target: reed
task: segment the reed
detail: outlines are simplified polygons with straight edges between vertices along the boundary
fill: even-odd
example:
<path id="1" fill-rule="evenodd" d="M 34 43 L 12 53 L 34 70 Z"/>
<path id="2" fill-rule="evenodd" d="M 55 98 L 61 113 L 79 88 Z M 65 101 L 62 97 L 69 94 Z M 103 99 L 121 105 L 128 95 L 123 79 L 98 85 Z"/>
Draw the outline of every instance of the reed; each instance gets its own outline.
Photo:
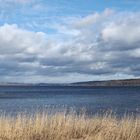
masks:
<path id="1" fill-rule="evenodd" d="M 118 119 L 114 116 L 110 115 L 106 115 L 102 116 L 96 115 L 92 117 L 87 117 L 85 114 L 77 115 L 74 113 L 68 113 L 70 114 L 62 113 L 58 113 L 51 115 L 44 113 L 35 113 L 37 114 L 33 116 L 23 115 L 19 115 L 15 117 L 9 117 L 5 115 L 1 115 L 0 120 L 0 140 L 140 140 L 140 118 L 127 117 L 121 118 L 123 119 Z"/>

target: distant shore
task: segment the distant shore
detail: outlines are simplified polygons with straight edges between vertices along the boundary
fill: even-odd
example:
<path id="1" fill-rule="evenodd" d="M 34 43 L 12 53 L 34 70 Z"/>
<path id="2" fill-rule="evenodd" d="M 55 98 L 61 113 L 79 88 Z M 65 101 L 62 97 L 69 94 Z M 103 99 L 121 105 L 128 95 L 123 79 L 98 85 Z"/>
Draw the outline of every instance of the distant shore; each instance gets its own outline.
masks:
<path id="1" fill-rule="evenodd" d="M 100 87 L 98 86 L 105 87 L 109 87 L 113 86 L 124 87 L 133 86 L 131 87 L 136 86 L 140 86 L 140 78 L 136 78 L 138 79 L 127 79 L 111 80 L 95 81 L 87 81 L 83 82 L 67 83 L 23 83 L 7 82 L 2 82 L 1 81 L 0 86 L 81 86 Z"/>
<path id="2" fill-rule="evenodd" d="M 97 115 L 89 118 L 87 117 L 83 114 L 79 115 L 79 116 L 73 113 L 68 114 L 62 113 L 57 113 L 51 116 L 44 113 L 40 114 L 37 113 L 37 114 L 33 116 L 19 115 L 15 118 L 10 117 L 3 115 L 1 115 L 0 120 L 0 140 L 140 140 L 140 118 L 126 117 L 120 120 L 116 119 L 116 116 L 106 115 L 102 117 Z"/>

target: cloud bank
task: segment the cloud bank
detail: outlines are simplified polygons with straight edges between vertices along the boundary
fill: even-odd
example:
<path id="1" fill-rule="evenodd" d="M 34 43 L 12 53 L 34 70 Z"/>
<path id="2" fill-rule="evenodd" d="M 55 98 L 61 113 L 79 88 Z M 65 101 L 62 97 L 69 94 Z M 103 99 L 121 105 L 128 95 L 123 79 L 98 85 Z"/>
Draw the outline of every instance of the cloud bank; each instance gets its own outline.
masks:
<path id="1" fill-rule="evenodd" d="M 140 75 L 140 12 L 118 12 L 108 9 L 107 9 L 101 13 L 94 13 L 90 15 L 83 17 L 74 17 L 67 19 L 61 19 L 64 21 L 58 24 L 50 25 L 56 30 L 56 34 L 50 35 L 49 33 L 41 32 L 35 32 L 26 30 L 21 28 L 15 24 L 5 24 L 0 27 L 0 76 L 3 81 L 16 81 L 17 77 L 20 81 L 39 82 L 71 82 L 83 80 L 94 80 L 103 79 L 120 78 L 139 77 Z"/>

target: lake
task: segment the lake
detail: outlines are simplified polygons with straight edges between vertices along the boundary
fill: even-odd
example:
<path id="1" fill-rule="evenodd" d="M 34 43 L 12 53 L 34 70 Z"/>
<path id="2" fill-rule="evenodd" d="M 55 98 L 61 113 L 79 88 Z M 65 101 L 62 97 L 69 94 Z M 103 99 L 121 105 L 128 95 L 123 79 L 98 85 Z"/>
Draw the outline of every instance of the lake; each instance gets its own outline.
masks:
<path id="1" fill-rule="evenodd" d="M 117 114 L 117 115 L 132 114 L 130 113 L 139 114 L 140 112 L 140 87 L 82 87 L 60 86 L 0 86 L 0 112 L 4 112 L 7 114 L 16 114 L 20 112 L 32 113 L 37 111 L 41 111 L 45 110 L 52 109 L 56 111 L 61 111 L 65 109 L 70 110 L 72 108 L 78 112 L 83 109 L 85 110 L 87 114 L 91 114 L 105 112 L 111 110 Z"/>

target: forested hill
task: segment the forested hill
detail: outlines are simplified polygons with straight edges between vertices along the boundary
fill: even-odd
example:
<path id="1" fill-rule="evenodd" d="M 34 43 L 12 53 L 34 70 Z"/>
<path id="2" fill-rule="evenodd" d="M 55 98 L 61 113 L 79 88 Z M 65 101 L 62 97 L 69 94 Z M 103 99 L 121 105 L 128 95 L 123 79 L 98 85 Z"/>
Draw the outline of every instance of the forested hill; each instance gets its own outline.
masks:
<path id="1" fill-rule="evenodd" d="M 123 80 L 114 80 L 100 81 L 94 81 L 82 82 L 72 83 L 72 85 L 83 86 L 140 86 L 140 79 L 127 79 Z"/>

